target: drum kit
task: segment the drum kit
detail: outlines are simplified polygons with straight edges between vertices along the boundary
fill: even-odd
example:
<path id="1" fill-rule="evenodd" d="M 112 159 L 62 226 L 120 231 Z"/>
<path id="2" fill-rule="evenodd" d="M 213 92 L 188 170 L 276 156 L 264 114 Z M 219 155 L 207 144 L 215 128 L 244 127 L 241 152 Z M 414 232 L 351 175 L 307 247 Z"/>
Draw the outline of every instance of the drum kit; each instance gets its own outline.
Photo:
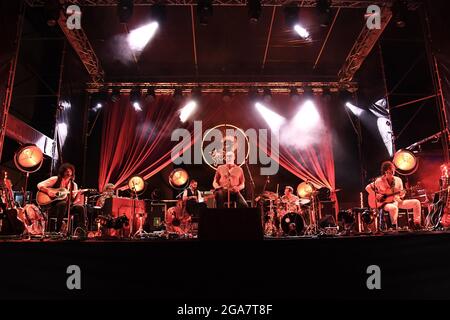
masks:
<path id="1" fill-rule="evenodd" d="M 316 200 L 317 192 L 311 183 L 303 182 L 297 188 L 297 193 L 299 197 L 292 195 L 292 197 L 281 197 L 275 192 L 265 191 L 256 199 L 261 205 L 264 214 L 264 231 L 265 235 L 271 237 L 311 235 L 317 233 Z"/>

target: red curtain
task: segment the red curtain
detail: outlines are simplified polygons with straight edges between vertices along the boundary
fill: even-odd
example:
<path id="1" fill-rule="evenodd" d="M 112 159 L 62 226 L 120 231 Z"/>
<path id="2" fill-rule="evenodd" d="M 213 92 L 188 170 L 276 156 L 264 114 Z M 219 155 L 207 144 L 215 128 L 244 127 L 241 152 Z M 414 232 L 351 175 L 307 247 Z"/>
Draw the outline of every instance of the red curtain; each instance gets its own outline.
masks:
<path id="1" fill-rule="evenodd" d="M 115 183 L 119 188 L 124 189 L 129 178 L 137 173 L 147 179 L 160 171 L 171 163 L 171 150 L 176 144 L 170 140 L 171 132 L 181 126 L 178 116 L 178 107 L 171 96 L 157 96 L 156 101 L 146 106 L 147 112 L 136 113 L 130 105 L 129 97 L 125 96 L 118 102 L 109 105 L 105 115 L 102 137 L 99 184 L 101 190 L 106 182 Z M 319 138 L 320 142 L 303 149 L 282 144 L 280 146 L 279 164 L 287 170 L 302 180 L 311 182 L 316 187 L 325 187 L 335 191 L 335 174 L 332 144 L 330 132 L 326 129 Z M 209 128 L 222 123 L 234 124 L 245 130 L 249 128 L 267 128 L 268 126 L 250 104 L 247 95 L 235 96 L 231 102 L 227 104 L 223 102 L 221 95 L 208 95 L 204 97 L 194 118 L 202 121 L 204 132 Z M 286 101 L 286 96 L 279 99 L 275 96 L 272 102 L 273 105 L 279 104 L 283 105 Z M 321 111 L 321 116 L 327 128 L 326 112 Z M 193 131 L 192 120 L 187 130 Z M 264 152 L 271 153 L 270 148 Z M 190 136 L 195 137 L 195 133 Z"/>

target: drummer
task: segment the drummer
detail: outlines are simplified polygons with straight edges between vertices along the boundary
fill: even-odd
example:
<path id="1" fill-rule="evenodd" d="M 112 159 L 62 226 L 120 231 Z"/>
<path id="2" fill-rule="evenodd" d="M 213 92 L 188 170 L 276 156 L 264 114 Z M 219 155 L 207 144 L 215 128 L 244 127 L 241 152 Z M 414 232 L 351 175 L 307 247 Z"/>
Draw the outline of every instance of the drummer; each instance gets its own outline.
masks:
<path id="1" fill-rule="evenodd" d="M 289 186 L 285 186 L 284 194 L 281 198 L 281 203 L 286 211 L 287 212 L 300 212 L 300 199 L 294 194 L 293 193 L 293 187 Z"/>

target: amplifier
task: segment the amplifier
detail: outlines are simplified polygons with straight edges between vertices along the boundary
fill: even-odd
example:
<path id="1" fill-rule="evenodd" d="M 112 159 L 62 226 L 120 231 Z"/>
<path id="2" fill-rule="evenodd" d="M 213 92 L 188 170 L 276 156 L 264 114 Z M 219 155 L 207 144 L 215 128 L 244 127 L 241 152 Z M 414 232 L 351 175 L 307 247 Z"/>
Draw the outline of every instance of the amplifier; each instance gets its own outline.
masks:
<path id="1" fill-rule="evenodd" d="M 128 236 L 138 230 L 140 222 L 141 217 L 145 218 L 146 213 L 145 200 L 137 200 L 129 198 L 118 197 L 106 198 L 103 210 L 103 214 L 111 216 L 115 218 L 125 215 L 129 221 L 129 226 L 124 228 L 123 236 Z"/>

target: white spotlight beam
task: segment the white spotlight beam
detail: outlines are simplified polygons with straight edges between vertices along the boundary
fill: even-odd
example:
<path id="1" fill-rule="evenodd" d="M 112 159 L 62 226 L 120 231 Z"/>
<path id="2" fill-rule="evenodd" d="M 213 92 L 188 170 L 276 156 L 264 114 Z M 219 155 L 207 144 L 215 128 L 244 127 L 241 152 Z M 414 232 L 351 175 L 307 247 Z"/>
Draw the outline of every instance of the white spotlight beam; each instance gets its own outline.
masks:
<path id="1" fill-rule="evenodd" d="M 309 38 L 310 34 L 305 28 L 298 24 L 297 23 L 294 27 L 294 29 L 298 35 L 304 39 L 305 39 Z"/>
<path id="2" fill-rule="evenodd" d="M 275 112 L 271 110 L 262 104 L 258 102 L 256 104 L 255 102 L 255 107 L 267 123 L 271 129 L 271 130 L 278 133 L 281 127 L 286 121 L 286 119 Z"/>
<path id="3" fill-rule="evenodd" d="M 153 22 L 139 28 L 132 30 L 128 36 L 128 42 L 131 49 L 135 51 L 142 51 L 155 34 L 159 26 L 157 22 Z"/>
<path id="4" fill-rule="evenodd" d="M 184 123 L 185 122 L 186 122 L 195 110 L 197 107 L 197 103 L 194 101 L 189 101 L 180 111 L 180 121 Z"/>
<path id="5" fill-rule="evenodd" d="M 307 100 L 301 107 L 294 118 L 294 124 L 298 127 L 304 130 L 308 130 L 314 128 L 320 122 L 321 118 L 319 113 L 313 101 Z"/>
<path id="6" fill-rule="evenodd" d="M 346 106 L 355 116 L 359 117 L 364 113 L 364 109 L 358 107 L 353 105 L 352 103 L 348 102 L 347 101 Z"/>

